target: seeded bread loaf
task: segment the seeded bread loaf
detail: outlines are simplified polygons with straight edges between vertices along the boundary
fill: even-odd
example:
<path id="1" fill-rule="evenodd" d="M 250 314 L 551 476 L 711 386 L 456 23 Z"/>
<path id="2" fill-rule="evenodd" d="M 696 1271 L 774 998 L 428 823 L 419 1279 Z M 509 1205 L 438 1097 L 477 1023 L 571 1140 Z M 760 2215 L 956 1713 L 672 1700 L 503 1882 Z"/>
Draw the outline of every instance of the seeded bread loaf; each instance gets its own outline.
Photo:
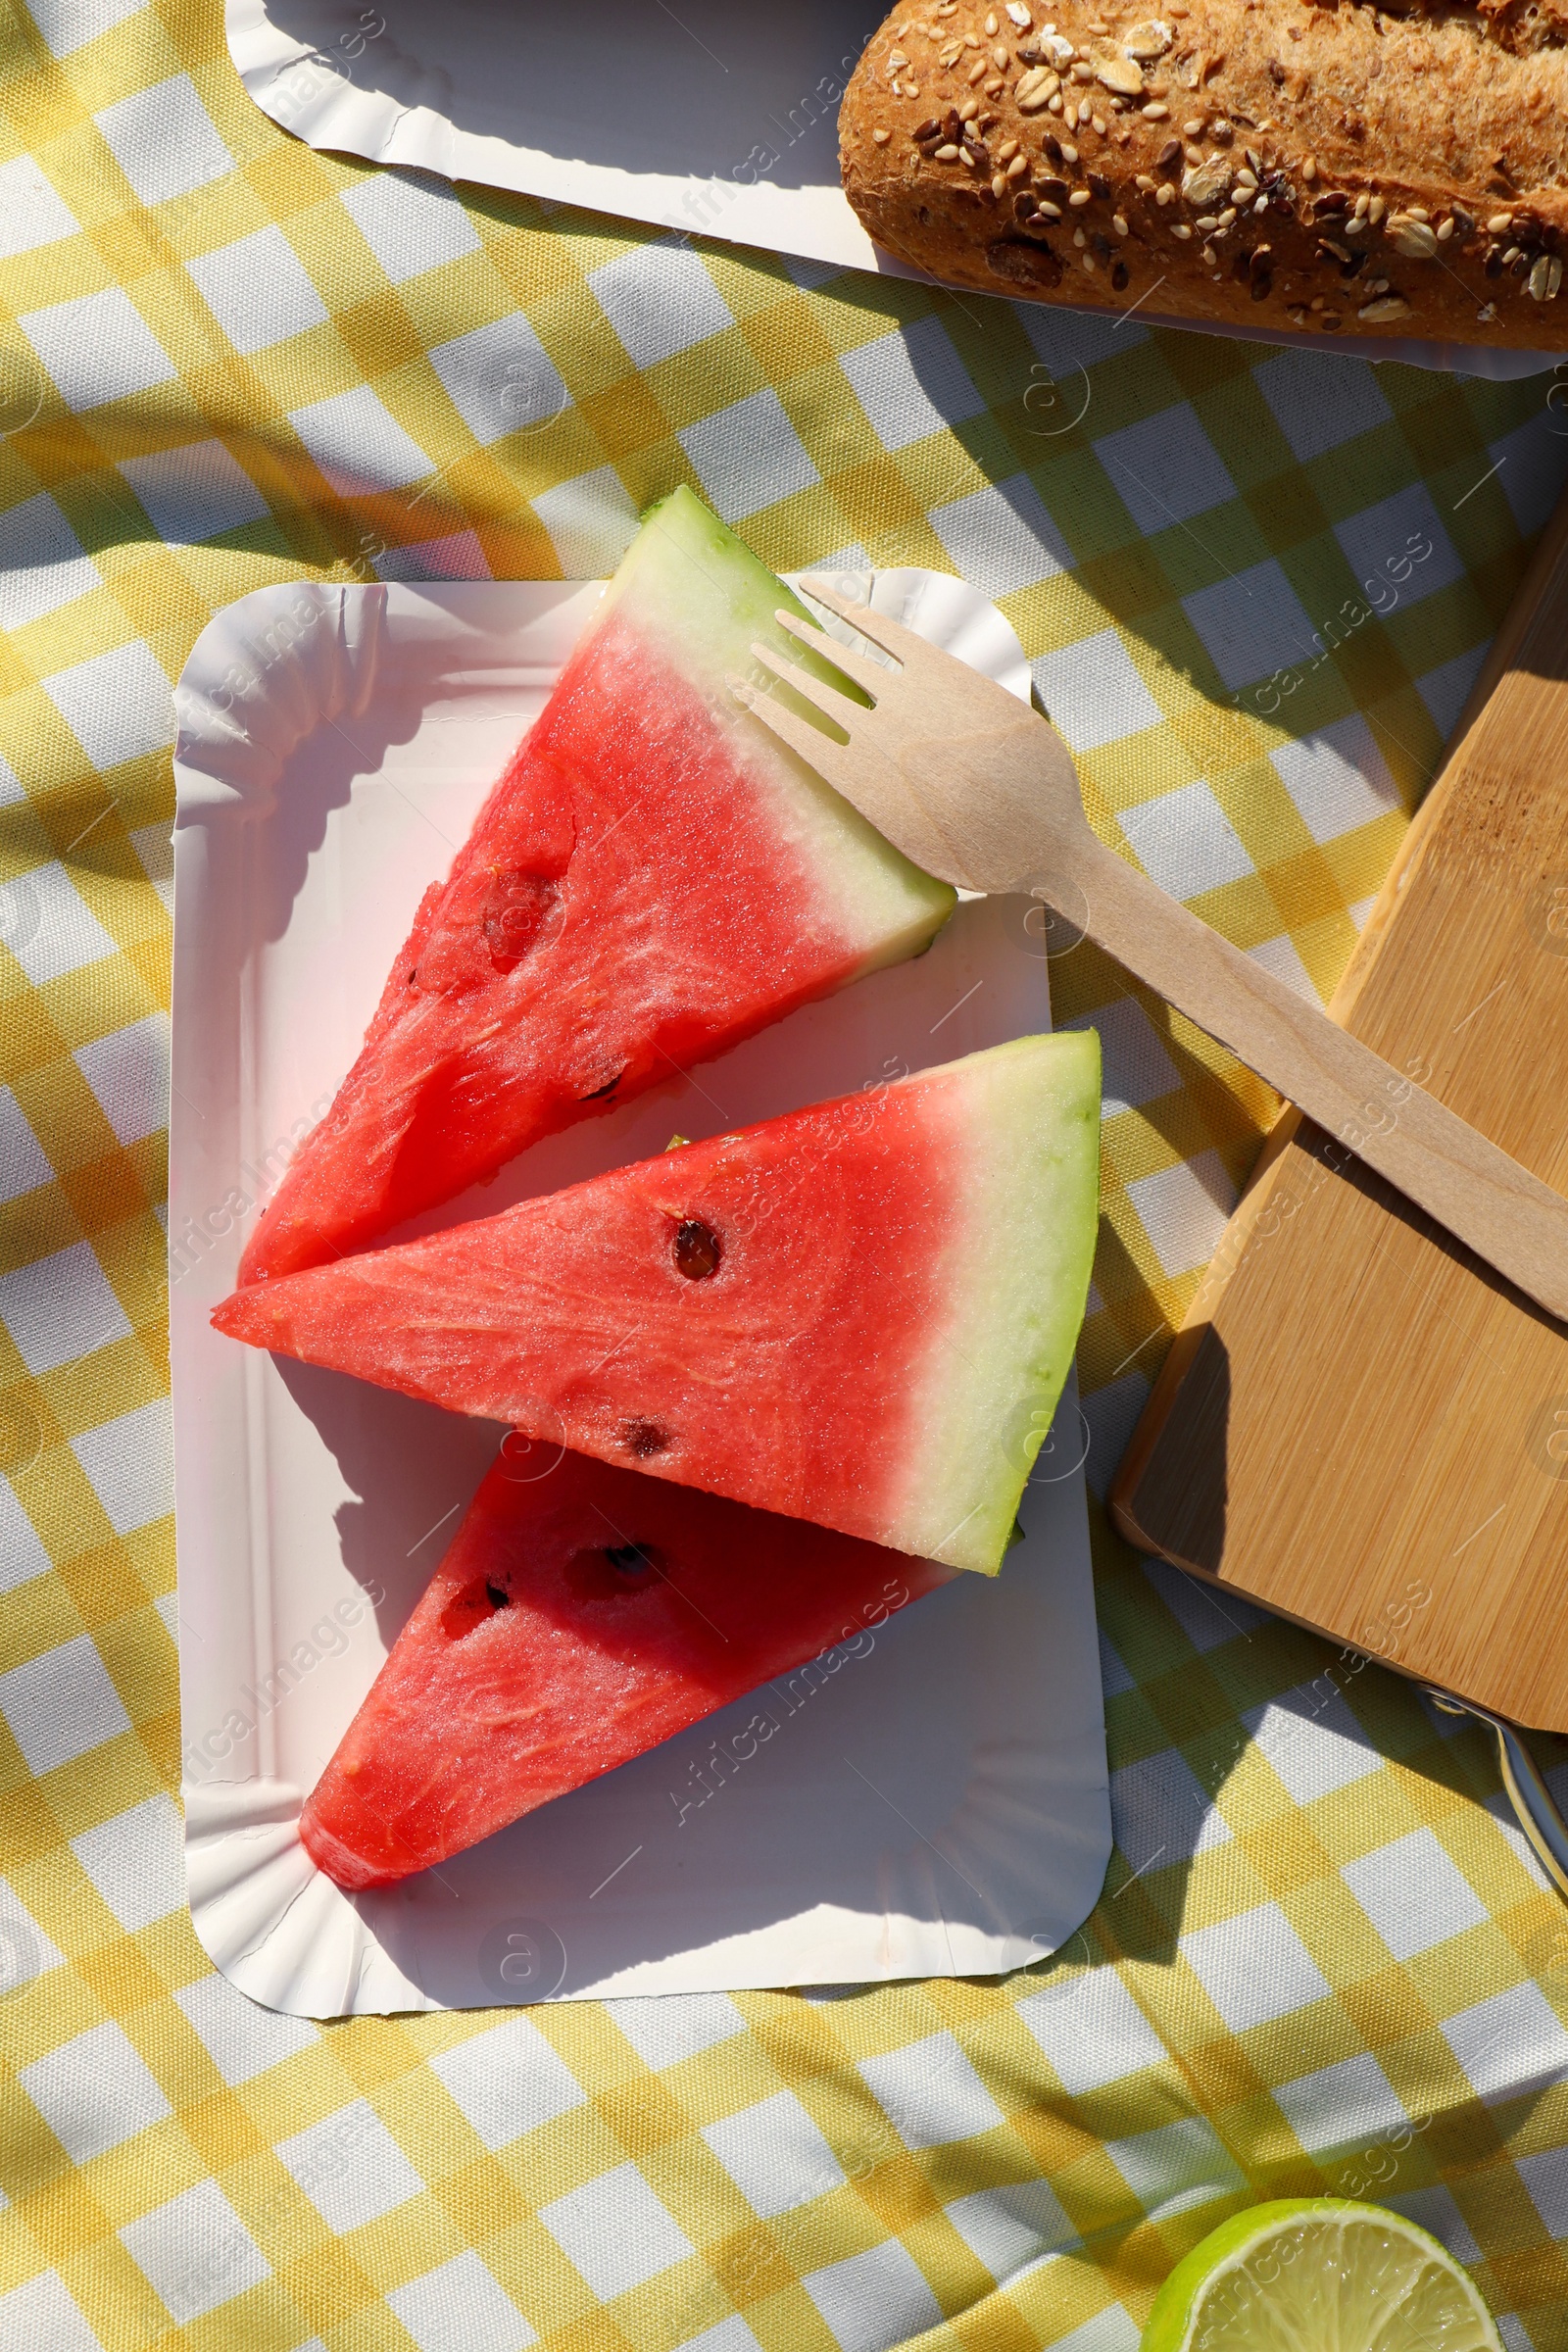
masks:
<path id="1" fill-rule="evenodd" d="M 840 110 L 843 183 L 866 229 L 888 250 L 949 283 L 1118 311 L 1140 303 L 1183 318 L 1543 349 L 1568 348 L 1568 301 L 1559 301 L 1568 243 L 1568 0 L 1436 0 L 1388 11 L 1357 0 L 1167 0 L 1157 18 L 1123 0 L 916 0 L 890 16 L 860 59 Z"/>

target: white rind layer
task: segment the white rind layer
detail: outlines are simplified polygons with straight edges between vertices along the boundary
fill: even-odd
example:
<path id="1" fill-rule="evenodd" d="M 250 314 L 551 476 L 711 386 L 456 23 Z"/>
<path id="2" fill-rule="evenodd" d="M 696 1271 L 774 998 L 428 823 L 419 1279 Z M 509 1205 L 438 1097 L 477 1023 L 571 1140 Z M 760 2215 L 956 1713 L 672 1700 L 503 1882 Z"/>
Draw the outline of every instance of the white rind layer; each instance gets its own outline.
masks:
<path id="1" fill-rule="evenodd" d="M 832 928 L 860 956 L 860 972 L 901 961 L 927 944 L 951 913 L 956 894 L 904 858 L 848 802 L 737 703 L 727 681 L 748 674 L 760 685 L 772 685 L 749 650 L 760 639 L 845 691 L 846 681 L 785 635 L 773 617 L 780 606 L 811 618 L 800 602 L 691 492 L 681 487 L 653 511 L 607 592 L 597 621 L 624 603 L 640 634 L 658 641 L 660 653 L 700 693 L 763 803 L 771 808 L 780 842 L 802 860 L 823 902 L 824 928 Z"/>
<path id="2" fill-rule="evenodd" d="M 909 1551 L 985 1573 L 996 1573 L 1036 1453 L 1048 1433 L 1071 1364 L 1086 1304 L 1098 1222 L 1101 1076 L 1099 1037 L 1091 1031 L 1018 1039 L 919 1078 L 925 1114 L 948 1122 L 962 1177 L 963 1202 L 943 1270 L 943 1292 L 953 1304 L 945 1329 L 933 1333 L 923 1389 L 913 1416 L 906 1509 L 891 1541 Z"/>

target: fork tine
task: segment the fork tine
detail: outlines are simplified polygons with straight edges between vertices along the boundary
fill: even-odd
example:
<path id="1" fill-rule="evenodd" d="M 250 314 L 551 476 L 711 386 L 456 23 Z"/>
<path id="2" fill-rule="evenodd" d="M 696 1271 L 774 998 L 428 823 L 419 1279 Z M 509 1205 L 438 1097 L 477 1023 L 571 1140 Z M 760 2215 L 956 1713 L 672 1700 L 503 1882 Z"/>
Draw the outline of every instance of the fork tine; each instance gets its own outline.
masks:
<path id="1" fill-rule="evenodd" d="M 726 681 L 732 694 L 796 754 L 847 799 L 854 800 L 855 761 L 846 756 L 847 749 L 737 674 L 731 674 Z"/>
<path id="2" fill-rule="evenodd" d="M 753 643 L 750 650 L 756 660 L 847 735 L 851 733 L 852 720 L 869 716 L 865 707 L 818 679 L 804 668 L 787 661 L 760 640 Z"/>
<path id="3" fill-rule="evenodd" d="M 961 885 L 967 878 L 955 864 L 953 853 L 902 780 L 895 765 L 884 757 L 866 757 L 868 746 L 843 746 L 734 673 L 726 680 L 734 696 L 909 860 L 938 879 Z M 866 715 L 859 706 L 850 706 L 860 716 Z"/>
<path id="4" fill-rule="evenodd" d="M 907 666 L 930 662 L 937 650 L 913 631 L 885 614 L 854 603 L 813 576 L 801 580 L 804 592 L 850 623 L 853 628 Z"/>
<path id="5" fill-rule="evenodd" d="M 837 638 L 828 637 L 817 625 L 808 623 L 784 609 L 779 609 L 774 616 L 779 626 L 823 661 L 858 684 L 875 699 L 887 692 L 890 680 L 895 674 L 854 649 L 845 647 Z"/>

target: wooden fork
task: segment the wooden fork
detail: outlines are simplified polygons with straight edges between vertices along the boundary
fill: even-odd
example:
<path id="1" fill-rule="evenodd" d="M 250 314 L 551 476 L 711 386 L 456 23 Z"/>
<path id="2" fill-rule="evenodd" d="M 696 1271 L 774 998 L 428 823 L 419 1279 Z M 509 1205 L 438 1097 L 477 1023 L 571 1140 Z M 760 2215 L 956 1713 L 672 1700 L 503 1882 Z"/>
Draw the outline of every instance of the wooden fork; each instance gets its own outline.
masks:
<path id="1" fill-rule="evenodd" d="M 1028 894 L 1123 964 L 1554 1317 L 1568 1322 L 1568 1200 L 1177 903 L 1097 838 L 1085 817 L 1073 760 L 1054 727 L 1011 694 L 900 624 L 811 581 L 807 592 L 900 662 L 893 672 L 781 609 L 777 624 L 870 696 L 869 709 L 756 642 L 753 657 L 830 723 L 832 735 L 755 683 L 731 678 L 735 696 L 917 865 L 952 884 L 986 894 Z"/>

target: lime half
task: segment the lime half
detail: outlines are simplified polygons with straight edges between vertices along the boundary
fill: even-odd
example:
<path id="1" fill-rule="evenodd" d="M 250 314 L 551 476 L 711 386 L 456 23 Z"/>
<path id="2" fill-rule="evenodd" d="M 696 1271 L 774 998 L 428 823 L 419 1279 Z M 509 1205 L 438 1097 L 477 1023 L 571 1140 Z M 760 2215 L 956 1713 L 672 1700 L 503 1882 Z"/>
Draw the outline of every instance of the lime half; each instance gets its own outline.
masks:
<path id="1" fill-rule="evenodd" d="M 1289 2199 L 1259 2205 L 1223 2223 L 1187 2255 L 1167 2278 L 1156 2297 L 1143 2337 L 1142 2352 L 1502 2352 L 1495 2326 L 1467 2274 L 1433 2236 L 1396 2214 L 1372 2205 L 1338 2199 Z"/>

